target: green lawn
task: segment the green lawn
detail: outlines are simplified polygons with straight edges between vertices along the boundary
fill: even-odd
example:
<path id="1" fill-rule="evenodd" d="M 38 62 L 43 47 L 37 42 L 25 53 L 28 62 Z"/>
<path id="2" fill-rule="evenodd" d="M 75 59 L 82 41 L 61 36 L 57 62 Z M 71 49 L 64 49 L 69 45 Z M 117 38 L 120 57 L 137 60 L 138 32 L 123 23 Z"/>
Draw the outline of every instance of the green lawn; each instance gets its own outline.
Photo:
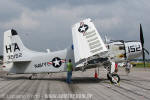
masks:
<path id="1" fill-rule="evenodd" d="M 142 63 L 134 63 L 137 65 L 134 67 L 140 67 L 138 68 L 144 67 L 144 64 Z M 147 63 L 146 62 L 145 67 L 149 67 L 150 69 L 150 63 Z"/>

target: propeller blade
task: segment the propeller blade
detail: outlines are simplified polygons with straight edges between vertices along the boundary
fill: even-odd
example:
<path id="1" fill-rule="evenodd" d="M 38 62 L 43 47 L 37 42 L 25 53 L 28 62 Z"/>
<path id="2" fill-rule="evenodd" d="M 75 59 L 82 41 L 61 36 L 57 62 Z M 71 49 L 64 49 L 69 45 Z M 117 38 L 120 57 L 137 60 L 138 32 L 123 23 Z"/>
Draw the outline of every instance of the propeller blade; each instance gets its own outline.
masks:
<path id="1" fill-rule="evenodd" d="M 145 51 L 149 56 L 149 51 L 144 48 L 143 49 L 143 55 L 144 67 L 145 69 Z"/>
<path id="2" fill-rule="evenodd" d="M 142 25 L 140 23 L 140 39 L 142 46 L 143 48 L 144 46 L 144 39 L 143 34 Z"/>
<path id="3" fill-rule="evenodd" d="M 144 50 L 149 56 L 149 51 L 148 50 L 144 48 Z"/>
<path id="4" fill-rule="evenodd" d="M 144 45 L 144 38 L 143 34 L 142 25 L 140 23 L 140 39 L 142 47 L 142 53 L 143 57 L 144 69 L 145 67 L 145 58 Z"/>
<path id="5" fill-rule="evenodd" d="M 144 67 L 145 69 L 145 53 L 143 49 L 143 57 Z"/>

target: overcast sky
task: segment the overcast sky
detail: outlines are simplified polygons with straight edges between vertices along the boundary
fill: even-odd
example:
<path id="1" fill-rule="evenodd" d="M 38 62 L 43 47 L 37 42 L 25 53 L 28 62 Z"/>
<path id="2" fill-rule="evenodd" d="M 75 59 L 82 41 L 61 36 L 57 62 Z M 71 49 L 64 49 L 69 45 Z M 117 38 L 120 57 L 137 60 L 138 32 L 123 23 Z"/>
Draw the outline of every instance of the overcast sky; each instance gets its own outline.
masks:
<path id="1" fill-rule="evenodd" d="M 20 36 L 25 46 L 36 51 L 46 51 L 47 48 L 51 49 L 52 51 L 66 48 L 72 44 L 72 39 L 71 26 L 77 22 L 85 18 L 92 18 L 99 32 L 102 37 L 106 34 L 114 40 L 139 40 L 139 24 L 142 23 L 145 40 L 145 45 L 150 51 L 150 0 L 0 0 L 0 54 L 2 54 L 3 44 L 3 32 L 7 30 L 12 28 L 16 29 Z"/>

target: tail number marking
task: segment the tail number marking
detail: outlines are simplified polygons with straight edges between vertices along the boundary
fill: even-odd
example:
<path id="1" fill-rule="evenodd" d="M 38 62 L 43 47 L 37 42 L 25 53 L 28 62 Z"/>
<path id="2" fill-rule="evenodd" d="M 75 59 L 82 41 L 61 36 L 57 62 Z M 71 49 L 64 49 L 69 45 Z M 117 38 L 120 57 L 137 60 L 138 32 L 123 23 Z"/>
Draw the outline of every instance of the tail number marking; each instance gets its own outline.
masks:
<path id="1" fill-rule="evenodd" d="M 8 59 L 14 59 L 22 57 L 22 53 L 17 53 L 19 54 L 12 55 L 8 55 Z"/>
<path id="2" fill-rule="evenodd" d="M 137 45 L 137 46 L 136 48 L 133 44 L 132 46 L 128 46 L 128 50 L 129 54 L 131 52 L 136 52 L 141 51 L 140 46 L 141 45 Z"/>

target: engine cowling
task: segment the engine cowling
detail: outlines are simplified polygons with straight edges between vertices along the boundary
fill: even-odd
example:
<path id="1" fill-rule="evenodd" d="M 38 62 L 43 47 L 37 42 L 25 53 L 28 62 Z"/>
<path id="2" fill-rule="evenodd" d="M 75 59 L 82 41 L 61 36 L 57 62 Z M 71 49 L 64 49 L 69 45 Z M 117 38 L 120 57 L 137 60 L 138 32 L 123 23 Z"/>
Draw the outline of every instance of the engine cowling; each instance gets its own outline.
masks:
<path id="1" fill-rule="evenodd" d="M 125 45 L 126 52 L 126 56 L 128 60 L 136 58 L 141 56 L 142 54 L 142 47 L 140 42 L 126 42 Z"/>
<path id="2" fill-rule="evenodd" d="M 140 42 L 132 41 L 125 41 L 127 42 L 123 41 L 124 42 L 120 41 L 122 42 L 118 41 L 113 41 L 115 42 L 112 42 L 107 45 L 108 51 L 109 49 L 109 54 L 110 58 L 116 62 L 122 62 L 124 61 L 133 59 L 141 56 L 142 54 L 142 47 Z"/>

